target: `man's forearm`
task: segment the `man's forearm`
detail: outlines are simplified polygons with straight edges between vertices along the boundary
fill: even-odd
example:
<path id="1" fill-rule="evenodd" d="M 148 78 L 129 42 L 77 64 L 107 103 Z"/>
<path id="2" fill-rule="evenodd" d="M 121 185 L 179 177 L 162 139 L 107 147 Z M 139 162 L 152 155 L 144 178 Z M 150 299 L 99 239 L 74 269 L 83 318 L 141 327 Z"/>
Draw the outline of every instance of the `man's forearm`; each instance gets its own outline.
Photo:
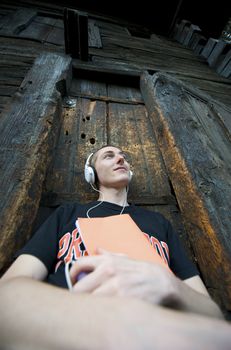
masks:
<path id="1" fill-rule="evenodd" d="M 202 293 L 196 291 L 185 283 L 179 280 L 178 281 L 178 288 L 175 289 L 178 290 L 176 300 L 177 306 L 178 304 L 179 309 L 189 312 L 197 313 L 203 315 L 211 317 L 216 317 L 221 319 L 225 319 L 219 307 L 218 306 L 209 296 Z"/>
<path id="2" fill-rule="evenodd" d="M 169 270 L 159 264 L 155 264 L 147 262 L 130 259 L 124 256 L 106 253 L 95 256 L 88 256 L 80 258 L 77 263 L 72 266 L 71 273 L 72 282 L 76 281 L 79 273 L 87 271 L 91 266 L 92 272 L 75 284 L 73 288 L 76 294 L 89 293 L 96 295 L 119 296 L 123 295 L 127 297 L 132 296 L 150 303 L 154 305 L 162 305 L 181 310 L 200 314 L 212 317 L 224 318 L 219 308 L 208 295 L 202 293 L 208 293 L 199 276 L 195 276 L 190 279 L 183 281 L 178 278 Z"/>
<path id="3" fill-rule="evenodd" d="M 1 349 L 34 350 L 62 350 L 85 349 L 115 350 L 119 348 L 130 350 L 152 350 L 154 345 L 156 350 L 170 347 L 177 348 L 186 348 L 190 350 L 197 348 L 208 348 L 212 350 L 229 350 L 231 341 L 231 327 L 227 322 L 166 309 L 162 307 L 152 305 L 136 299 L 119 297 L 105 297 L 86 294 L 77 294 L 30 279 L 17 277 L 0 284 L 0 312 L 2 321 L 0 329 Z"/>
<path id="4" fill-rule="evenodd" d="M 85 350 L 98 349 L 103 350 L 108 348 L 107 327 L 111 327 L 111 332 L 113 332 L 113 315 L 115 312 L 116 300 L 114 304 L 110 299 L 90 296 L 86 295 L 77 295 L 64 289 L 55 287 L 26 277 L 16 277 L 3 282 L 0 286 L 0 312 L 2 321 L 0 332 L 0 336 L 2 349 L 35 350 L 63 349 L 68 350 L 78 349 Z"/>

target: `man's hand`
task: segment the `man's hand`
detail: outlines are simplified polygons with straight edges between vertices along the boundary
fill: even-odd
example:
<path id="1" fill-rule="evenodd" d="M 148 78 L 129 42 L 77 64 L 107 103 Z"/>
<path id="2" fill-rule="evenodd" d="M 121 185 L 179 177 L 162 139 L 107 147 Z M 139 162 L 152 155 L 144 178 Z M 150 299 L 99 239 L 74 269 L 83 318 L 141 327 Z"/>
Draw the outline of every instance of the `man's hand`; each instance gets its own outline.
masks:
<path id="1" fill-rule="evenodd" d="M 80 258 L 72 267 L 70 271 L 71 280 L 73 285 L 73 291 L 77 293 L 90 293 L 96 295 L 108 296 L 131 297 L 146 301 L 154 305 L 161 305 L 180 310 L 197 313 L 213 317 L 223 318 L 222 313 L 218 306 L 210 297 L 206 290 L 202 281 L 199 276 L 192 277 L 184 282 L 178 278 L 164 265 L 131 259 L 126 256 L 119 254 L 113 254 L 102 250 L 98 250 L 98 255 Z M 77 279 L 83 272 L 87 273 L 84 278 Z"/>
<path id="2" fill-rule="evenodd" d="M 98 255 L 80 258 L 72 267 L 70 272 L 72 283 L 74 284 L 73 291 L 77 293 L 91 293 L 96 295 L 134 297 L 144 300 L 153 304 L 174 306 L 178 301 L 177 297 L 178 293 L 178 283 L 181 283 L 168 268 L 161 265 L 147 262 L 134 260 L 120 254 L 113 254 L 102 250 L 98 250 Z M 86 276 L 77 282 L 78 276 L 84 272 L 89 272 Z"/>

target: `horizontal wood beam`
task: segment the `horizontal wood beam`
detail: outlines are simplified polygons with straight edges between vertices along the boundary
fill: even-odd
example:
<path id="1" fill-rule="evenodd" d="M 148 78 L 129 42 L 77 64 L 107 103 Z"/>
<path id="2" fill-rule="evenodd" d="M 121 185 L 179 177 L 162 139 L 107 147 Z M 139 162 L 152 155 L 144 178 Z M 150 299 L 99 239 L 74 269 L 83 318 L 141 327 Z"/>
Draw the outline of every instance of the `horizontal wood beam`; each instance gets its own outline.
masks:
<path id="1" fill-rule="evenodd" d="M 114 63 L 116 62 L 112 62 L 110 66 L 106 63 L 105 65 L 91 62 L 81 62 L 80 60 L 74 59 L 73 60 L 73 65 L 74 73 L 76 70 L 76 75 L 80 72 L 84 73 L 85 72 L 89 74 L 89 75 L 93 73 L 94 75 L 95 73 L 102 74 L 115 74 L 123 76 L 127 76 L 130 80 L 132 77 L 140 79 L 139 78 L 142 72 L 142 69 L 132 69 L 127 63 L 127 65 L 122 62 L 117 62 L 117 64 Z"/>
<path id="2" fill-rule="evenodd" d="M 128 100 L 120 98 L 116 98 L 105 96 L 100 96 L 92 94 L 80 93 L 71 93 L 71 96 L 74 97 L 86 98 L 87 99 L 101 101 L 109 103 L 119 103 L 128 105 L 135 105 L 144 104 L 143 100 L 139 99 L 141 100 L 135 99 L 137 100 Z"/>
<path id="3" fill-rule="evenodd" d="M 0 129 L 0 142 L 1 146 L 0 153 L 0 231 L 2 235 L 0 242 L 0 268 L 1 272 L 5 268 L 12 258 L 16 250 L 22 246 L 29 237 L 31 233 L 31 225 L 36 215 L 39 204 L 44 179 L 56 138 L 57 130 L 59 129 L 60 117 L 61 96 L 56 89 L 56 85 L 59 80 L 66 80 L 69 73 L 71 58 L 63 55 L 51 54 L 41 54 L 35 61 L 33 66 L 24 79 L 18 91 L 12 100 L 11 107 L 9 111 L 2 115 Z"/>
<path id="4" fill-rule="evenodd" d="M 230 173 L 231 155 L 230 133 L 222 122 L 222 116 L 227 112 L 213 101 L 213 108 L 200 96 L 200 92 L 167 75 L 158 73 L 151 76 L 146 73 L 141 76 L 141 91 L 150 116 L 154 120 L 157 140 L 180 207 L 199 266 L 206 285 L 214 291 L 223 307 L 231 311 L 231 266 L 230 215 L 231 181 Z"/>
<path id="5" fill-rule="evenodd" d="M 94 192 L 87 192 L 83 194 L 79 191 L 77 192 L 66 193 L 64 192 L 60 193 L 54 192 L 43 192 L 41 200 L 41 205 L 47 207 L 55 207 L 64 203 L 83 202 L 87 202 L 95 200 L 96 196 Z M 129 201 L 137 204 L 138 205 L 154 206 L 155 205 L 176 205 L 176 201 L 174 195 L 166 195 L 161 197 L 144 195 L 142 197 L 138 197 L 129 194 Z"/>

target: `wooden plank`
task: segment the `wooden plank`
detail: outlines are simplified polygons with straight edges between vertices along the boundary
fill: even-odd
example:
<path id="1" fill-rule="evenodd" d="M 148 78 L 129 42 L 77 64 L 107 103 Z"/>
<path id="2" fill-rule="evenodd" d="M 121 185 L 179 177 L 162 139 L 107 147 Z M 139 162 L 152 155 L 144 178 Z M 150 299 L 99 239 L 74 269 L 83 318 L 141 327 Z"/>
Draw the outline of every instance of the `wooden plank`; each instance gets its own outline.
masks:
<path id="1" fill-rule="evenodd" d="M 0 114 L 2 114 L 3 113 L 5 108 L 8 108 L 6 107 L 10 104 L 11 100 L 11 95 L 10 97 L 8 96 L 0 96 Z"/>
<path id="2" fill-rule="evenodd" d="M 40 51 L 44 51 L 44 46 L 39 42 L 38 42 L 17 37 L 18 38 L 12 37 L 1 37 L 0 35 L 0 53 L 6 53 L 16 57 L 21 56 L 33 58 L 35 58 L 42 52 Z M 58 51 L 58 47 L 54 48 L 52 44 L 52 46 L 46 45 L 46 52 L 51 52 Z"/>
<path id="3" fill-rule="evenodd" d="M 99 29 L 98 27 L 93 20 L 89 20 L 88 23 L 88 35 L 89 47 L 93 47 L 102 48 L 102 43 Z"/>
<path id="4" fill-rule="evenodd" d="M 43 181 L 50 159 L 51 153 L 59 124 L 60 114 L 59 108 L 60 100 L 60 94 L 56 92 L 56 82 L 61 79 L 66 79 L 70 65 L 70 57 L 52 54 L 44 54 L 37 58 L 33 66 L 20 86 L 19 94 L 12 101 L 10 110 L 2 115 L 1 119 L 0 134 L 1 153 L 0 158 L 0 226 L 1 232 L 4 232 L 4 238 L 0 243 L 0 270 L 2 270 L 12 258 L 15 250 L 25 243 L 31 233 L 31 225 L 36 214 L 41 194 Z"/>
<path id="5" fill-rule="evenodd" d="M 55 45 L 64 46 L 65 42 L 64 41 L 63 29 L 62 28 L 54 27 L 49 33 L 45 40 L 47 44 L 48 43 L 55 44 Z"/>
<path id="6" fill-rule="evenodd" d="M 218 61 L 220 56 L 227 47 L 231 47 L 231 45 L 226 42 L 222 41 L 223 40 L 218 40 L 218 41 L 215 45 L 213 49 L 207 59 L 208 63 L 210 67 L 215 67 Z"/>
<path id="7" fill-rule="evenodd" d="M 13 96 L 13 95 L 17 90 L 17 86 L 8 85 L 4 84 L 4 86 L 1 86 L 0 84 L 0 96 Z"/>
<path id="8" fill-rule="evenodd" d="M 137 71 L 141 72 L 145 70 L 153 70 L 153 72 L 162 71 L 168 73 L 173 73 L 201 79 L 217 81 L 225 81 L 225 79 L 221 77 L 203 62 L 194 62 L 186 60 L 173 57 L 165 57 L 165 60 L 163 60 L 163 56 L 156 54 L 152 56 L 145 55 L 143 60 L 137 60 L 133 57 L 127 57 L 123 60 L 118 58 L 118 53 L 116 54 L 113 52 L 99 52 L 99 50 L 94 49 L 90 48 L 90 53 L 94 54 L 92 58 L 92 62 L 96 65 L 100 65 L 106 68 L 111 67 L 113 63 L 113 65 L 128 70 Z"/>
<path id="9" fill-rule="evenodd" d="M 231 72 L 226 76 L 222 74 L 222 72 L 226 67 L 227 66 L 228 66 L 231 60 L 231 47 L 221 62 L 216 69 L 216 70 L 220 75 L 221 73 L 223 77 L 224 76 L 228 78 L 230 73 L 231 73 Z"/>
<path id="10" fill-rule="evenodd" d="M 3 18 L 2 23 L 0 23 L 0 34 L 3 35 L 12 35 L 17 34 L 29 25 L 36 16 L 37 14 L 38 13 L 34 10 L 24 8 L 26 9 L 20 9 Z"/>
<path id="11" fill-rule="evenodd" d="M 51 17 L 43 16 L 40 14 L 39 16 L 38 14 L 34 20 L 34 22 L 38 23 L 42 24 L 40 23 L 48 25 L 52 27 L 55 26 L 57 20 L 56 19 Z"/>
<path id="12" fill-rule="evenodd" d="M 64 11 L 64 28 L 65 46 L 65 50 L 66 54 L 71 54 L 73 58 L 79 58 L 79 35 L 78 16 L 77 11 L 75 11 L 65 8 Z"/>
<path id="13" fill-rule="evenodd" d="M 64 14 L 64 20 L 65 52 L 70 54 L 74 58 L 80 58 L 81 60 L 88 61 L 88 18 L 87 14 L 83 12 L 70 9 L 65 9 Z"/>
<path id="14" fill-rule="evenodd" d="M 27 38 L 36 39 L 40 41 L 40 42 L 44 42 L 48 36 L 51 31 L 52 31 L 52 27 L 51 26 L 44 23 L 36 22 L 34 21 L 28 25 L 25 29 L 20 32 L 19 36 L 23 38 Z"/>
<path id="15" fill-rule="evenodd" d="M 10 59 L 12 57 L 8 57 L 10 58 L 8 60 L 6 56 L 2 56 L 2 59 L 0 58 L 1 69 L 10 69 L 11 66 L 14 70 L 14 68 L 18 68 L 18 70 L 27 68 L 28 67 L 29 67 L 31 62 L 29 62 L 34 60 L 28 60 L 27 63 L 22 60 L 19 58 L 18 62 Z"/>
<path id="16" fill-rule="evenodd" d="M 63 201 L 74 200 L 82 200 L 83 202 L 96 199 L 97 195 L 89 186 L 84 179 L 84 165 L 88 155 L 95 149 L 99 148 L 106 143 L 106 103 L 78 98 L 77 103 L 75 108 L 64 108 L 63 115 L 63 122 L 61 128 L 60 134 L 56 149 L 55 155 L 46 178 L 45 184 L 46 192 L 42 196 L 47 200 L 42 203 L 49 207 L 50 206 Z"/>
<path id="17" fill-rule="evenodd" d="M 181 33 L 178 41 L 183 45 L 184 40 L 185 40 L 189 33 L 190 26 L 190 22 L 188 25 L 187 23 L 184 27 L 182 32 Z"/>
<path id="18" fill-rule="evenodd" d="M 127 86 L 123 86 L 111 83 L 111 85 L 109 82 L 108 87 L 108 95 L 109 99 L 111 97 L 115 99 L 119 102 L 119 100 L 123 100 L 124 104 L 125 102 L 130 103 L 138 103 L 143 104 L 143 99 L 139 88 Z"/>
<path id="19" fill-rule="evenodd" d="M 153 126 L 149 118 L 145 107 L 141 105 L 135 106 L 110 103 L 108 113 L 108 143 L 117 145 L 127 152 L 131 161 L 132 170 L 134 171 L 134 176 L 130 185 L 130 191 L 135 198 L 152 197 L 154 201 L 162 196 L 170 196 L 171 192 L 165 168 L 155 137 L 153 130 Z"/>
<path id="20" fill-rule="evenodd" d="M 10 78 L 17 79 L 23 79 L 30 68 L 30 67 L 21 66 L 20 69 L 17 67 L 9 65 L 5 67 L 0 67 L 0 75 L 2 79 L 12 79 Z"/>
<path id="21" fill-rule="evenodd" d="M 220 122 L 217 115 L 203 99 L 197 91 L 175 79 L 163 74 L 156 74 L 152 76 L 144 74 L 141 80 L 141 90 L 150 115 L 156 126 L 155 130 L 158 142 L 181 209 L 186 226 L 190 234 L 190 239 L 204 280 L 207 286 L 211 287 L 219 297 L 219 304 L 231 311 L 231 245 L 229 237 L 230 227 L 230 212 L 231 184 L 230 171 L 231 155 L 230 150 L 231 144 L 227 130 Z M 223 109 L 217 104 L 216 108 L 222 116 Z"/>
<path id="22" fill-rule="evenodd" d="M 107 102 L 107 103 L 114 102 L 124 104 L 130 104 L 134 105 L 139 104 L 144 104 L 143 100 L 141 99 L 135 99 L 135 96 L 134 99 L 130 100 L 122 98 L 107 96 L 100 95 L 102 96 L 100 96 L 92 94 L 80 93 L 76 93 L 71 91 L 70 94 L 71 97 L 79 97 L 92 100 Z"/>
<path id="23" fill-rule="evenodd" d="M 201 30 L 199 26 L 192 24 L 191 24 L 188 31 L 187 36 L 186 34 L 185 38 L 182 43 L 183 45 L 188 46 L 191 39 L 194 33 L 198 33 L 202 31 Z"/>
<path id="24" fill-rule="evenodd" d="M 203 44 L 199 43 L 198 44 L 195 48 L 194 51 L 195 55 L 198 55 L 199 56 L 204 47 L 204 42 Z"/>
<path id="25" fill-rule="evenodd" d="M 78 16 L 79 34 L 80 53 L 80 59 L 84 61 L 88 61 L 88 17 L 87 13 L 82 12 L 78 11 Z"/>
<path id="26" fill-rule="evenodd" d="M 231 106 L 231 102 L 230 98 L 231 92 L 231 85 L 229 82 L 225 83 L 221 83 L 210 80 L 204 80 L 197 78 L 187 77 L 180 75 L 179 74 L 177 78 L 178 78 L 184 82 L 188 83 L 192 85 L 196 88 L 199 88 L 201 92 L 205 93 L 204 98 L 206 100 L 212 105 L 213 101 L 214 98 L 216 102 L 217 103 L 221 102 L 221 103 L 226 105 L 227 110 L 230 110 Z"/>
<path id="27" fill-rule="evenodd" d="M 111 17 L 109 20 L 109 18 L 102 20 L 99 17 L 97 20 L 97 16 L 94 15 L 94 19 L 97 26 L 98 26 L 99 30 L 105 32 L 105 31 L 109 31 L 117 35 L 120 34 L 125 35 L 123 36 L 129 37 L 130 35 L 126 27 L 127 24 L 128 26 L 128 23 L 124 24 L 123 21 L 122 22 L 120 18 L 119 23 L 117 19 L 117 23 L 113 23 L 113 19 Z"/>
<path id="28" fill-rule="evenodd" d="M 195 32 L 197 33 L 194 33 L 188 45 L 188 47 L 190 47 L 193 51 L 198 46 L 196 45 L 201 45 L 206 44 L 207 40 L 206 37 L 205 37 L 199 33 Z"/>
<path id="29" fill-rule="evenodd" d="M 230 78 L 231 76 L 231 61 L 228 62 L 228 63 L 221 72 L 220 75 L 226 78 Z"/>
<path id="30" fill-rule="evenodd" d="M 105 82 L 92 80 L 93 79 L 80 78 L 77 71 L 75 78 L 72 80 L 71 85 L 70 94 L 75 95 L 73 96 L 81 94 L 83 95 L 92 96 L 94 100 L 95 95 L 99 97 L 103 97 L 107 96 L 107 91 Z"/>
<path id="31" fill-rule="evenodd" d="M 47 207 L 51 208 L 56 207 L 64 203 L 82 202 L 86 203 L 90 201 L 95 200 L 95 195 L 91 190 L 90 192 L 88 187 L 83 189 L 87 191 L 85 194 L 82 190 L 75 191 L 77 190 L 72 191 L 64 192 L 62 188 L 60 187 L 61 192 L 45 191 L 43 192 L 40 203 L 42 207 Z M 158 197 L 152 198 L 154 197 L 150 195 L 140 196 L 136 196 L 129 190 L 129 202 L 142 206 L 154 207 L 153 206 L 159 207 L 172 206 L 176 206 L 176 198 L 172 195 Z M 83 173 L 81 173 L 77 176 L 82 177 Z"/>
<path id="32" fill-rule="evenodd" d="M 178 25 L 177 31 L 174 38 L 176 41 L 180 42 L 180 38 L 184 29 L 185 26 L 187 26 L 185 25 L 190 26 L 191 22 L 185 19 L 182 19 L 180 23 Z"/>
<path id="33" fill-rule="evenodd" d="M 161 40 L 154 40 L 132 37 L 132 40 L 122 35 L 115 36 L 111 35 L 106 36 L 104 32 L 102 32 L 103 36 L 102 37 L 102 41 L 104 49 L 106 50 L 114 48 L 116 51 L 121 50 L 128 50 L 132 52 L 135 51 L 136 55 L 136 60 L 140 58 L 141 53 L 146 55 L 161 54 L 167 57 L 169 56 L 184 59 L 189 59 L 192 61 L 202 61 L 194 55 L 192 51 L 185 47 L 177 43 L 168 41 L 163 39 Z"/>
<path id="34" fill-rule="evenodd" d="M 209 38 L 200 55 L 203 57 L 207 59 L 208 57 L 211 53 L 218 41 L 218 39 L 213 38 Z"/>
<path id="35" fill-rule="evenodd" d="M 91 71 L 94 74 L 98 72 L 102 75 L 105 74 L 116 74 L 120 76 L 124 76 L 125 75 L 129 77 L 129 79 L 132 79 L 132 77 L 139 77 L 142 70 L 140 69 L 135 68 L 131 67 L 128 63 L 123 61 L 113 60 L 111 61 L 111 65 L 106 59 L 106 64 L 103 64 L 103 60 L 102 60 L 95 57 L 92 59 L 97 61 L 96 65 L 94 62 L 83 62 L 79 60 L 73 59 L 73 66 L 74 70 L 84 72 L 89 72 L 91 75 Z"/>

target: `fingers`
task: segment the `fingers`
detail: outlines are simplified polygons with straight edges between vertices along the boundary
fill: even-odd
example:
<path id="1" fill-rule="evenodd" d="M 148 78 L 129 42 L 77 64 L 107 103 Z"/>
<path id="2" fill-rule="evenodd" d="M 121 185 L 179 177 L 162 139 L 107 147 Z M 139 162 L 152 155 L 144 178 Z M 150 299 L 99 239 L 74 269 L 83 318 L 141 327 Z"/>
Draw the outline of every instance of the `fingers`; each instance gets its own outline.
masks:
<path id="1" fill-rule="evenodd" d="M 80 258 L 78 261 L 73 264 L 70 270 L 70 277 L 72 285 L 73 285 L 85 275 L 83 274 L 88 274 L 94 270 L 96 266 L 96 262 L 93 260 L 92 262 L 92 259 L 88 259 L 88 257 L 83 257 L 85 258 Z"/>
<path id="2" fill-rule="evenodd" d="M 92 292 L 101 283 L 106 279 L 104 278 L 109 278 L 114 270 L 113 265 L 115 265 L 114 259 L 109 252 L 103 251 L 103 254 L 94 256 L 88 256 L 80 258 L 71 268 L 70 273 L 70 277 L 72 285 L 75 286 L 74 290 L 84 292 Z"/>
<path id="3" fill-rule="evenodd" d="M 109 266 L 104 265 L 106 264 L 100 264 L 97 266 L 95 266 L 94 270 L 86 275 L 85 277 L 80 280 L 73 286 L 73 290 L 76 292 L 83 293 L 90 293 L 94 292 L 98 288 L 103 285 L 114 276 L 115 272 L 115 269 L 114 269 Z"/>
<path id="4" fill-rule="evenodd" d="M 83 272 L 88 273 L 94 271 L 95 269 L 101 265 L 110 266 L 114 266 L 118 263 L 121 258 L 126 258 L 128 257 L 124 254 L 116 253 L 112 253 L 105 250 L 101 248 L 97 248 L 97 255 L 91 256 L 86 256 L 78 259 L 78 261 L 73 265 L 72 266 L 70 272 L 70 276 L 72 284 L 75 284 L 78 279 L 79 274 Z"/>

